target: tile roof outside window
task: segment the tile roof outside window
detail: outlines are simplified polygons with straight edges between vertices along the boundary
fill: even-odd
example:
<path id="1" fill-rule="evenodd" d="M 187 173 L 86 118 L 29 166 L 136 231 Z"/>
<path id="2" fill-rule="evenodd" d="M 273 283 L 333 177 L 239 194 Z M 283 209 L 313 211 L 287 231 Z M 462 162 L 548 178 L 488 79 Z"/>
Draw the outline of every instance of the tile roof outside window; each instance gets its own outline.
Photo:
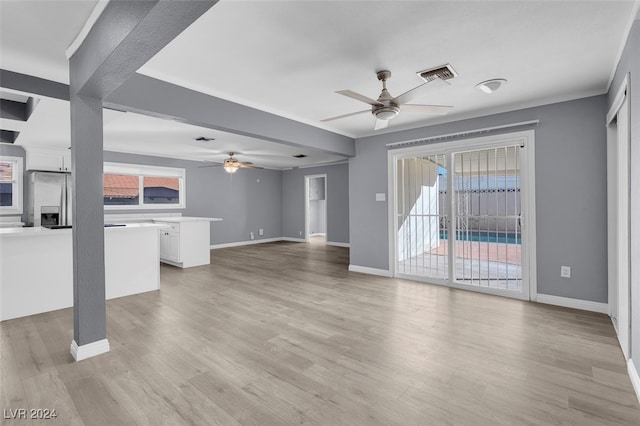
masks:
<path id="1" fill-rule="evenodd" d="M 134 198 L 139 196 L 139 176 L 133 175 L 109 174 L 104 174 L 104 197 L 115 198 Z M 143 181 L 144 183 L 144 188 L 166 188 L 179 191 L 179 178 L 159 177 L 145 176 Z"/>
<path id="2" fill-rule="evenodd" d="M 175 190 L 179 190 L 179 178 L 158 177 L 146 176 L 144 178 L 144 188 L 155 187 L 162 187 L 171 189 Z"/>
<path id="3" fill-rule="evenodd" d="M 104 197 L 113 198 L 134 198 L 139 196 L 139 177 L 134 175 L 104 174 Z"/>
<path id="4" fill-rule="evenodd" d="M 13 178 L 13 170 L 12 163 L 10 162 L 6 162 L 2 161 L 4 162 L 0 162 L 0 181 L 5 182 L 11 182 Z"/>

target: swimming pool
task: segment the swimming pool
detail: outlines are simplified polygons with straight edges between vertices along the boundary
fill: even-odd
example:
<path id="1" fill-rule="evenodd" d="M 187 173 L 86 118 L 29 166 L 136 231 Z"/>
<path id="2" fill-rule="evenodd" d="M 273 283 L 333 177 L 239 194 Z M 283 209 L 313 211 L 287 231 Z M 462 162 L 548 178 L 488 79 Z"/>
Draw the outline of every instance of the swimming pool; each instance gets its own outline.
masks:
<path id="1" fill-rule="evenodd" d="M 521 244 L 521 234 L 490 231 L 489 232 L 479 231 L 458 231 L 456 237 L 457 240 L 466 241 L 495 242 L 500 243 Z M 440 239 L 447 239 L 447 231 L 440 231 Z"/>

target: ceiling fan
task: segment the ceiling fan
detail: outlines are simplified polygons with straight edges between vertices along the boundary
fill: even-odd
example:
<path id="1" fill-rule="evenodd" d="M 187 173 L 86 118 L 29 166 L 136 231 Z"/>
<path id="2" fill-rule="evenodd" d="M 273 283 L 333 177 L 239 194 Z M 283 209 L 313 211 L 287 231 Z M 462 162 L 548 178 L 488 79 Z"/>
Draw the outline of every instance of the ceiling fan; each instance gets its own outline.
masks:
<path id="1" fill-rule="evenodd" d="M 328 118 L 320 121 L 325 122 L 348 117 L 368 112 L 370 111 L 376 118 L 374 130 L 385 129 L 388 125 L 390 120 L 394 118 L 402 111 L 410 113 L 417 113 L 433 115 L 445 115 L 453 106 L 433 105 L 423 105 L 407 104 L 410 100 L 414 98 L 432 81 L 438 80 L 446 84 L 450 84 L 439 78 L 433 78 L 422 84 L 396 97 L 391 96 L 386 87 L 386 82 L 391 76 L 391 71 L 385 70 L 376 72 L 378 80 L 382 81 L 382 91 L 377 100 L 373 99 L 350 90 L 344 90 L 336 91 L 336 93 L 352 98 L 371 105 L 370 109 Z"/>
<path id="2" fill-rule="evenodd" d="M 222 166 L 227 173 L 235 173 L 238 169 L 243 168 L 263 169 L 263 167 L 255 166 L 250 162 L 241 162 L 234 158 L 235 152 L 229 152 L 228 154 L 229 156 L 222 164 L 218 163 L 201 166 L 199 168 L 213 167 Z"/>

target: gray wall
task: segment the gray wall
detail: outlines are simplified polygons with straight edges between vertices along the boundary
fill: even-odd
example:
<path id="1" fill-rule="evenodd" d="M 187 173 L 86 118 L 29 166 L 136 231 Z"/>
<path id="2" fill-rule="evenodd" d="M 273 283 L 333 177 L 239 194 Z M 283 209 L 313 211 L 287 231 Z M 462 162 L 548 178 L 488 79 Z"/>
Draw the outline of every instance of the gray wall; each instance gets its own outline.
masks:
<path id="1" fill-rule="evenodd" d="M 271 170 L 243 169 L 233 174 L 226 173 L 222 167 L 199 168 L 204 164 L 199 162 L 112 152 L 105 152 L 104 161 L 186 168 L 186 209 L 144 210 L 144 213 L 153 212 L 181 212 L 183 216 L 220 217 L 224 221 L 211 223 L 211 244 L 218 244 L 250 240 L 250 232 L 254 233 L 256 240 L 282 236 L 281 220 L 282 212 L 282 172 Z M 140 211 L 124 210 L 107 210 L 106 214 L 129 213 L 141 213 Z M 260 228 L 264 229 L 264 235 L 260 237 L 258 232 Z"/>
<path id="2" fill-rule="evenodd" d="M 541 123 L 535 128 L 536 170 L 537 259 L 537 275 L 538 293 L 605 303 L 607 302 L 606 132 L 604 125 L 606 110 L 606 95 L 588 98 L 416 129 L 356 139 L 356 156 L 349 161 L 349 179 L 351 264 L 385 270 L 389 268 L 388 261 L 387 202 L 375 202 L 375 192 L 387 192 L 387 154 L 386 143 L 411 140 L 432 136 L 538 119 Z M 560 278 L 560 265 L 572 266 L 572 278 Z"/>
<path id="3" fill-rule="evenodd" d="M 631 219 L 631 322 L 631 357 L 638 369 L 640 352 L 640 226 L 635 219 L 640 208 L 640 154 L 640 20 L 636 20 L 632 28 L 608 94 L 607 101 L 607 112 L 612 103 L 620 85 L 626 74 L 630 73 L 629 89 L 630 101 L 631 146 L 630 150 L 631 178 L 630 199 Z"/>
<path id="4" fill-rule="evenodd" d="M 327 192 L 326 196 L 327 210 L 327 242 L 349 243 L 349 214 L 349 164 L 340 164 L 338 165 L 289 170 L 283 171 L 282 186 L 283 203 L 282 208 L 282 237 L 303 238 L 300 232 L 304 233 L 304 177 L 308 175 L 327 174 Z"/>
<path id="5" fill-rule="evenodd" d="M 26 154 L 24 150 L 21 146 L 0 143 L 0 156 L 6 156 L 21 157 L 23 160 L 23 169 L 26 168 Z M 21 221 L 26 223 L 27 214 L 25 210 L 26 206 L 26 182 L 23 175 L 23 192 L 22 196 L 23 204 L 23 213 L 21 216 Z M 0 214 L 0 215 L 5 216 L 18 216 L 15 214 Z"/>

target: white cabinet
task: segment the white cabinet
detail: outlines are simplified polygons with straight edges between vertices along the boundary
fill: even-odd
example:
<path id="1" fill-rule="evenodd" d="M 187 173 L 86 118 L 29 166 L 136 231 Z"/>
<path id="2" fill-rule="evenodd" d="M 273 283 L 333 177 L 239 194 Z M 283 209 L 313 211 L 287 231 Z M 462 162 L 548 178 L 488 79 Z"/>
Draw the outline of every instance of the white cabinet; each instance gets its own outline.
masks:
<path id="1" fill-rule="evenodd" d="M 171 221 L 167 220 L 166 222 L 161 219 L 153 220 L 157 223 L 163 223 L 167 227 L 160 230 L 160 260 L 165 263 L 184 268 L 210 264 L 210 220 L 194 220 L 190 218 L 182 218 L 182 220 Z"/>
<path id="2" fill-rule="evenodd" d="M 161 259 L 169 260 L 175 262 L 180 262 L 180 224 L 170 224 L 168 228 L 162 229 L 160 231 L 160 255 Z"/>
<path id="3" fill-rule="evenodd" d="M 31 147 L 26 149 L 26 170 L 56 171 L 71 172 L 71 152 L 67 149 L 57 149 L 47 148 Z"/>

